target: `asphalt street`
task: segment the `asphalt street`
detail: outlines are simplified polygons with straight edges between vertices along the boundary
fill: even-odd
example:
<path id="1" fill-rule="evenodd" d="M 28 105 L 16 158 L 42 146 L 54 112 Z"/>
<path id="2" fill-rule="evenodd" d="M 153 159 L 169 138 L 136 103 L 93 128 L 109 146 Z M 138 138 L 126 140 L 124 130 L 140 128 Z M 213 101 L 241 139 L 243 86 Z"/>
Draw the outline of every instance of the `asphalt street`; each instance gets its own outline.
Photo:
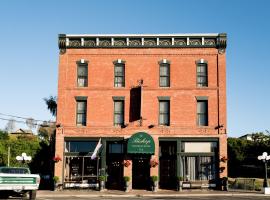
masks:
<path id="1" fill-rule="evenodd" d="M 252 196 L 214 196 L 190 197 L 185 197 L 187 196 L 179 197 L 123 197 L 125 198 L 117 197 L 81 197 L 71 196 L 69 197 L 50 197 L 52 198 L 46 197 L 41 197 L 36 199 L 39 200 L 55 200 L 53 199 L 59 200 L 63 199 L 64 200 L 74 200 L 78 199 L 83 200 L 90 200 L 88 199 L 95 200 L 123 200 L 127 199 L 132 200 L 138 200 L 142 199 L 151 200 L 166 200 L 170 199 L 175 200 L 217 200 L 259 200 L 270 199 L 270 196 L 260 196 L 256 197 Z"/>

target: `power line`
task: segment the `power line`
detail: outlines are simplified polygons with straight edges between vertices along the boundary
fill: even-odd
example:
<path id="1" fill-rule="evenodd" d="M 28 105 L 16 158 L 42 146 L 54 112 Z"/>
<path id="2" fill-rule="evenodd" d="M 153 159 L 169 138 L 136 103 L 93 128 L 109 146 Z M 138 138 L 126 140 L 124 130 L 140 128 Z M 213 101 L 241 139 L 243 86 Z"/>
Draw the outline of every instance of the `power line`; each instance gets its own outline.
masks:
<path id="1" fill-rule="evenodd" d="M 11 117 L 13 117 L 21 119 L 29 120 L 30 118 L 33 119 L 31 117 L 29 118 L 19 116 L 6 114 L 2 113 L 0 113 L 0 115 Z M 38 120 L 32 119 L 35 121 L 40 121 L 43 122 L 48 120 Z"/>

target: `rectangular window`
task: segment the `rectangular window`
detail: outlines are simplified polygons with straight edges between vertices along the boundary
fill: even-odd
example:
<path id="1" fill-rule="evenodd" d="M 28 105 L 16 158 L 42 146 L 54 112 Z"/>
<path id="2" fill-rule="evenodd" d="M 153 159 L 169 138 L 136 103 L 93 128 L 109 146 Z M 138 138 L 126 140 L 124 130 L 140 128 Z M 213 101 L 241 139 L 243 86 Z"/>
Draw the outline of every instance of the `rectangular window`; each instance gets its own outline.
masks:
<path id="1" fill-rule="evenodd" d="M 85 100 L 77 100 L 77 111 L 76 115 L 77 113 L 76 124 L 79 126 L 86 126 L 87 109 L 87 101 Z"/>
<path id="2" fill-rule="evenodd" d="M 114 70 L 114 86 L 117 87 L 125 87 L 125 65 L 122 63 L 117 63 L 116 65 L 115 63 Z"/>
<path id="3" fill-rule="evenodd" d="M 167 63 L 161 63 L 160 66 L 160 87 L 170 87 L 170 65 Z"/>
<path id="4" fill-rule="evenodd" d="M 197 100 L 197 125 L 200 126 L 208 126 L 208 101 L 206 100 Z"/>
<path id="5" fill-rule="evenodd" d="M 164 125 L 169 126 L 170 124 L 170 101 L 168 100 L 161 100 L 163 101 L 159 101 L 159 125 Z"/>
<path id="6" fill-rule="evenodd" d="M 85 63 L 78 63 L 77 72 L 77 86 L 80 87 L 87 87 L 88 85 L 88 65 Z"/>
<path id="7" fill-rule="evenodd" d="M 115 100 L 114 103 L 114 125 L 120 125 L 120 126 L 124 125 L 124 101 L 122 100 Z"/>
<path id="8" fill-rule="evenodd" d="M 183 177 L 187 180 L 193 181 L 200 180 L 215 180 L 217 175 L 216 170 L 216 164 L 214 156 L 182 156 L 180 161 L 182 167 L 180 172 Z"/>
<path id="9" fill-rule="evenodd" d="M 208 76 L 207 63 L 197 63 L 197 86 L 200 87 L 207 87 L 208 85 Z"/>

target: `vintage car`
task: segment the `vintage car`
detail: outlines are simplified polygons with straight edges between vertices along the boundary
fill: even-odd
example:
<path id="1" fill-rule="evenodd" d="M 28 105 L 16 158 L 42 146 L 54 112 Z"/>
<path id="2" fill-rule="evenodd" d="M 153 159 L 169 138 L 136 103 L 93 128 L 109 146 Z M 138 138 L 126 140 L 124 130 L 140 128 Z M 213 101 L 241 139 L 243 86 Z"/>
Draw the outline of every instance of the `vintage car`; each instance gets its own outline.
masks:
<path id="1" fill-rule="evenodd" d="M 36 198 L 36 192 L 39 187 L 40 180 L 40 176 L 37 174 L 31 174 L 29 168 L 19 167 L 0 167 L 0 199 L 7 198 L 10 196 L 19 195 L 26 196 L 28 195 L 30 200 L 35 200 Z"/>

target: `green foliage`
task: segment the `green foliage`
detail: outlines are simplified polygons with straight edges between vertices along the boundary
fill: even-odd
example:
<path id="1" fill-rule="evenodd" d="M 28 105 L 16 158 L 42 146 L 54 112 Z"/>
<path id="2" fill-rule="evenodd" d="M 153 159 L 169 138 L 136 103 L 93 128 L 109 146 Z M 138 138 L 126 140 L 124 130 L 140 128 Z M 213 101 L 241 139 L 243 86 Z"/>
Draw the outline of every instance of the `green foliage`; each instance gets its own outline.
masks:
<path id="1" fill-rule="evenodd" d="M 51 96 L 48 98 L 44 98 L 44 100 L 47 106 L 47 108 L 51 113 L 53 116 L 56 116 L 57 112 L 57 97 L 55 96 Z"/>
<path id="2" fill-rule="evenodd" d="M 128 176 L 124 176 L 123 178 L 125 182 L 129 182 L 130 181 L 130 177 Z"/>
<path id="3" fill-rule="evenodd" d="M 228 175 L 231 177 L 263 177 L 264 173 L 263 163 L 256 158 L 264 152 L 269 152 L 270 146 L 270 138 L 269 133 L 267 130 L 266 133 L 260 132 L 256 133 L 252 133 L 252 137 L 253 141 L 246 140 L 237 138 L 228 138 L 228 165 Z"/>
<path id="4" fill-rule="evenodd" d="M 98 177 L 99 181 L 105 181 L 106 179 L 106 177 L 104 176 L 100 176 Z"/>
<path id="5" fill-rule="evenodd" d="M 177 176 L 176 179 L 177 177 L 177 181 L 183 181 L 185 179 L 181 176 Z"/>
<path id="6" fill-rule="evenodd" d="M 154 182 L 158 181 L 158 176 L 151 176 L 151 180 Z"/>
<path id="7" fill-rule="evenodd" d="M 54 176 L 53 179 L 54 183 L 58 183 L 59 181 L 59 177 L 58 176 Z"/>
<path id="8" fill-rule="evenodd" d="M 0 140 L 8 140 L 9 138 L 8 133 L 4 131 L 0 130 Z"/>

